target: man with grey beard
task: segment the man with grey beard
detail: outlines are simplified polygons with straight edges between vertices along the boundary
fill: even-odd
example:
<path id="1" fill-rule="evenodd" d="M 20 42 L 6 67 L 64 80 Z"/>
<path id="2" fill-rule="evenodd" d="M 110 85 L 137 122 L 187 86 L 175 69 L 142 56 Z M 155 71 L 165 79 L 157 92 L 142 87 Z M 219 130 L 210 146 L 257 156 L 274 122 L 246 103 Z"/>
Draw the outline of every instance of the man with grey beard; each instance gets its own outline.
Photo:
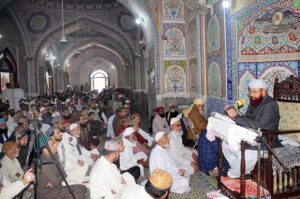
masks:
<path id="1" fill-rule="evenodd" d="M 151 174 L 155 169 L 161 169 L 171 174 L 173 178 L 173 183 L 171 187 L 171 192 L 182 194 L 190 191 L 189 182 L 189 177 L 185 177 L 186 170 L 181 168 L 178 168 L 175 163 L 175 161 L 171 154 L 167 151 L 170 147 L 168 134 L 162 131 L 159 131 L 155 136 L 156 145 L 153 149 L 150 156 L 149 166 Z"/>
<path id="2" fill-rule="evenodd" d="M 170 122 L 171 126 L 171 131 L 169 135 L 170 141 L 170 149 L 168 149 L 168 150 L 175 160 L 175 164 L 180 168 L 184 168 L 187 172 L 186 171 L 185 176 L 188 176 L 193 174 L 198 171 L 197 158 L 197 153 L 194 149 L 190 148 L 184 146 L 182 142 L 182 137 L 183 132 L 180 119 L 175 117 L 176 118 L 172 118 Z"/>

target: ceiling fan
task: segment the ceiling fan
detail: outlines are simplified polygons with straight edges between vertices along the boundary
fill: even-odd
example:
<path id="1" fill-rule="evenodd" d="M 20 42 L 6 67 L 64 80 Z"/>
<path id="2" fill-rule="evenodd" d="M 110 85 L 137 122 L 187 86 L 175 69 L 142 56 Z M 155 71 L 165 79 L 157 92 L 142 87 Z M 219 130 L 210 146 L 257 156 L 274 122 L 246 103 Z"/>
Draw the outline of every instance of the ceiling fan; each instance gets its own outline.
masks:
<path id="1" fill-rule="evenodd" d="M 271 23 L 264 26 L 263 31 L 263 32 L 268 33 L 283 33 L 287 32 L 291 29 L 291 25 L 286 22 L 286 20 L 284 20 L 284 16 L 282 12 L 278 11 L 277 11 L 273 13 L 272 17 L 272 21 Z"/>
<path id="2" fill-rule="evenodd" d="M 208 5 L 206 4 L 206 0 L 189 0 L 186 2 L 186 6 L 195 14 L 198 15 L 205 16 L 209 14 L 213 15 L 213 7 L 212 5 Z"/>

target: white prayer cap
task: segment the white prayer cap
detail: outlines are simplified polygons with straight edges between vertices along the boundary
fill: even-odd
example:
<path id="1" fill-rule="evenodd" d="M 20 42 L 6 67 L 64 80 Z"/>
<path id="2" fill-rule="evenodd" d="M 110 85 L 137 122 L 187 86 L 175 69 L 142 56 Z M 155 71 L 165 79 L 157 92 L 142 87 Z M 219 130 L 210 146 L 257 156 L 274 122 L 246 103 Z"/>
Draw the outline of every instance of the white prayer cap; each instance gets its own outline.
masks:
<path id="1" fill-rule="evenodd" d="M 179 121 L 180 121 L 180 119 L 176 117 L 175 118 L 171 118 L 170 125 L 172 125 Z"/>
<path id="2" fill-rule="evenodd" d="M 125 100 L 125 103 L 130 103 L 130 100 Z"/>
<path id="3" fill-rule="evenodd" d="M 131 135 L 133 132 L 134 134 L 134 128 L 130 127 L 127 127 L 123 133 L 123 137 Z"/>
<path id="4" fill-rule="evenodd" d="M 76 123 L 72 123 L 69 128 L 70 130 L 71 131 L 78 127 L 78 124 Z"/>
<path id="5" fill-rule="evenodd" d="M 45 107 L 41 107 L 40 109 L 40 113 L 41 113 L 45 110 L 47 109 Z"/>
<path id="6" fill-rule="evenodd" d="M 110 151 L 118 151 L 119 150 L 119 146 L 118 142 L 114 141 L 106 141 L 104 147 L 105 150 Z"/>
<path id="7" fill-rule="evenodd" d="M 156 133 L 155 137 L 155 141 L 158 142 L 166 133 L 167 132 L 160 131 Z"/>
<path id="8" fill-rule="evenodd" d="M 71 101 L 68 97 L 68 99 L 66 99 L 65 103 L 69 103 Z"/>
<path id="9" fill-rule="evenodd" d="M 205 104 L 205 100 L 204 100 L 200 98 L 196 98 L 195 100 L 194 98 L 193 104 L 198 105 L 204 105 Z"/>
<path id="10" fill-rule="evenodd" d="M 256 88 L 267 89 L 267 85 L 263 80 L 257 79 L 251 79 L 248 86 L 250 88 Z"/>

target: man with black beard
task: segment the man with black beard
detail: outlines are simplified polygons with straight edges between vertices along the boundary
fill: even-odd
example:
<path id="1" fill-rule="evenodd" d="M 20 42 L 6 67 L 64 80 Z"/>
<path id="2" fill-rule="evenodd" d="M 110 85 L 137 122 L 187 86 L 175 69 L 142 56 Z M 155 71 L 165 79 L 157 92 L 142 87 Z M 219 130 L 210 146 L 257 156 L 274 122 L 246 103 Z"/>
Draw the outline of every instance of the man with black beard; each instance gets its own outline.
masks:
<path id="1" fill-rule="evenodd" d="M 57 128 L 63 133 L 67 132 L 66 131 L 66 126 L 64 125 L 64 121 L 62 117 L 56 117 L 52 119 L 52 122 L 55 127 L 56 128 Z"/>
<path id="2" fill-rule="evenodd" d="M 101 121 L 100 120 L 99 115 L 99 111 L 97 106 L 96 101 L 97 100 L 93 99 L 90 105 L 90 107 L 88 111 L 90 114 L 90 112 L 94 112 L 95 114 L 95 120 Z"/>
<path id="3" fill-rule="evenodd" d="M 114 135 L 116 135 L 122 127 L 122 119 L 126 118 L 127 117 L 128 117 L 126 109 L 122 106 L 121 106 L 119 107 L 118 107 L 116 111 L 116 115 L 113 120 L 112 122 L 113 132 L 114 130 Z"/>
<path id="4" fill-rule="evenodd" d="M 106 141 L 104 145 L 104 149 L 103 154 L 96 162 L 94 166 L 91 171 L 89 183 L 90 197 L 91 199 L 108 198 L 117 198 L 118 194 L 129 185 L 135 184 L 135 181 L 132 175 L 127 172 L 121 174 L 120 171 L 114 163 L 119 159 L 120 153 L 124 151 L 124 145 L 120 145 L 115 141 Z"/>
<path id="5" fill-rule="evenodd" d="M 17 158 L 23 170 L 26 165 L 26 160 L 28 152 L 28 135 L 26 130 L 22 125 L 21 127 L 20 125 L 16 127 L 14 133 L 15 131 L 15 139 L 19 149 L 20 149 L 19 156 Z M 30 164 L 32 162 L 29 162 L 29 166 Z M 30 160 L 32 160 L 31 158 Z"/>
<path id="6" fill-rule="evenodd" d="M 45 135 L 49 136 L 52 140 L 58 142 L 62 141 L 62 137 L 63 135 L 60 129 L 54 125 L 55 126 L 50 127 L 45 134 Z"/>
<path id="7" fill-rule="evenodd" d="M 155 136 L 157 132 L 162 131 L 168 133 L 170 132 L 170 127 L 165 117 L 164 108 L 162 107 L 158 107 L 157 109 L 158 115 L 155 116 L 153 120 L 152 129 L 154 137 Z"/>
<path id="8" fill-rule="evenodd" d="M 175 104 L 170 104 L 169 107 L 169 109 L 166 113 L 166 118 L 169 125 L 170 125 L 170 122 L 172 118 L 174 118 L 179 114 L 177 110 L 176 111 L 176 107 Z"/>
<path id="9" fill-rule="evenodd" d="M 248 89 L 248 94 L 250 101 L 250 103 L 244 116 L 244 117 L 238 115 L 236 110 L 227 105 L 225 106 L 228 116 L 236 122 L 236 124 L 249 128 L 257 129 L 259 128 L 265 130 L 278 130 L 279 122 L 280 118 L 278 105 L 276 101 L 267 94 L 267 84 L 261 80 L 253 79 L 249 82 Z M 241 153 L 235 154 L 230 153 L 227 143 L 223 142 L 222 147 L 224 155 L 231 167 L 227 173 L 228 177 L 237 178 L 240 176 L 240 171 Z M 257 153 L 256 148 L 247 148 L 251 150 L 245 150 L 246 164 L 246 174 L 249 174 L 253 169 L 256 163 L 257 159 Z M 280 144 L 277 138 L 274 144 L 279 146 Z"/>
<path id="10" fill-rule="evenodd" d="M 88 123 L 89 119 L 88 120 L 88 115 L 84 114 L 85 115 L 81 115 L 79 120 L 80 130 L 81 132 L 80 137 L 81 143 L 86 149 L 90 150 L 90 145 L 92 138 L 92 134 L 91 136 L 90 131 L 88 127 Z"/>

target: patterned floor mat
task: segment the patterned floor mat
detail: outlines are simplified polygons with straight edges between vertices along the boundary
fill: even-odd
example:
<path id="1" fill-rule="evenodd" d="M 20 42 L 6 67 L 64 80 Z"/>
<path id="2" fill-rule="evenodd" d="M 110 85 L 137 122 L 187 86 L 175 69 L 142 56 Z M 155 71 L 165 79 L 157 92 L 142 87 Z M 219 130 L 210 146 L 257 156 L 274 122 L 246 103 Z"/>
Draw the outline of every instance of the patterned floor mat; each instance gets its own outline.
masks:
<path id="1" fill-rule="evenodd" d="M 183 194 L 179 194 L 171 193 L 169 197 L 169 199 L 205 199 L 207 198 L 206 194 L 210 191 L 218 189 L 217 188 L 217 180 L 201 172 L 197 172 L 199 173 L 192 175 L 190 179 L 190 184 L 191 190 L 189 193 Z"/>

